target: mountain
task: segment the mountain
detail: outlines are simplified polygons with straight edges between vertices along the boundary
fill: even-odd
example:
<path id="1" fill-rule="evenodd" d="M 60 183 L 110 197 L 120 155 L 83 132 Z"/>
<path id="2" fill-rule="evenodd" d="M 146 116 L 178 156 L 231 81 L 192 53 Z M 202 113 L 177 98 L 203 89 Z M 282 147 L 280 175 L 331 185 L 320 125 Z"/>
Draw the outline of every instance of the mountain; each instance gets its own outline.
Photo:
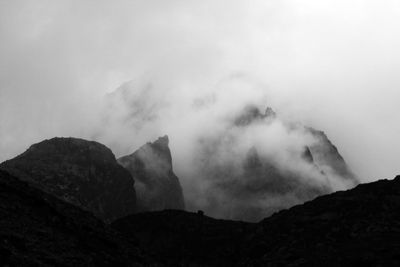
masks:
<path id="1" fill-rule="evenodd" d="M 132 236 L 129 240 L 121 236 L 90 213 L 40 190 L 4 171 L 0 170 L 0 266 L 148 266 L 152 264 L 139 249 L 137 240 Z"/>
<path id="2" fill-rule="evenodd" d="M 400 228 L 400 175 L 393 180 L 382 180 L 366 184 L 362 184 L 352 189 L 318 197 L 313 200 L 279 212 L 257 223 L 213 219 L 205 215 L 202 210 L 195 213 L 173 210 L 169 210 L 132 214 L 116 220 L 109 225 L 105 224 L 89 212 L 41 189 L 29 179 L 18 177 L 0 169 L 0 262 L 6 266 L 322 266 L 399 266 Z M 250 164 L 259 164 L 259 159 L 249 154 Z M 46 176 L 39 179 L 45 181 Z M 61 172 L 64 165 L 60 164 Z"/>
<path id="3" fill-rule="evenodd" d="M 336 191 L 350 188 L 359 183 L 336 148 L 324 132 L 296 123 L 286 122 L 282 119 L 269 107 L 263 113 L 258 107 L 250 105 L 239 112 L 234 114 L 226 122 L 225 130 L 218 134 L 212 134 L 199 140 L 196 152 L 198 166 L 198 176 L 209 189 L 205 192 L 207 205 L 202 208 L 211 216 L 256 222 L 279 210 L 303 203 L 318 196 Z"/>
<path id="4" fill-rule="evenodd" d="M 171 89 L 173 93 L 157 79 L 146 75 L 123 84 L 105 97 L 101 118 L 95 131 L 96 138 L 106 140 L 119 153 L 126 154 L 126 140 L 132 140 L 132 145 L 139 146 L 146 140 L 149 131 L 158 134 L 168 131 L 172 138 L 180 140 L 180 145 L 174 146 L 175 172 L 181 175 L 181 182 L 185 196 L 185 209 L 194 211 L 202 210 L 210 217 L 257 222 L 277 211 L 297 205 L 321 195 L 351 188 L 359 183 L 337 148 L 333 139 L 323 132 L 282 116 L 271 108 L 264 106 L 266 98 L 254 99 L 254 96 L 243 94 L 243 99 L 233 99 L 235 90 L 246 90 L 241 87 L 244 77 L 234 75 L 216 85 L 218 89 L 180 98 L 180 104 L 176 106 L 176 98 L 181 92 Z M 139 178 L 135 177 L 138 194 L 140 190 L 149 195 L 150 184 L 138 183 Z M 160 206 L 160 204 L 143 204 L 148 206 L 141 210 L 154 210 L 151 206 Z M 147 199 L 141 202 L 151 201 Z"/>
<path id="5" fill-rule="evenodd" d="M 134 187 L 134 181 L 128 171 L 118 164 L 111 150 L 99 143 L 75 138 L 53 138 L 33 145 L 22 154 L 1 164 L 0 168 L 5 170 L 38 188 L 52 195 L 91 212 L 96 216 L 106 222 L 110 222 L 118 218 L 134 213 L 136 205 L 136 195 Z"/>
<path id="6" fill-rule="evenodd" d="M 172 164 L 172 156 L 168 145 L 169 141 L 168 136 L 158 138 L 155 142 L 146 144 L 130 155 L 119 158 L 118 162 L 127 169 L 136 181 L 135 186 L 137 194 L 137 202 L 138 210 L 146 211 L 150 211 L 168 209 L 184 209 L 184 199 L 182 189 L 178 177 L 174 174 Z"/>

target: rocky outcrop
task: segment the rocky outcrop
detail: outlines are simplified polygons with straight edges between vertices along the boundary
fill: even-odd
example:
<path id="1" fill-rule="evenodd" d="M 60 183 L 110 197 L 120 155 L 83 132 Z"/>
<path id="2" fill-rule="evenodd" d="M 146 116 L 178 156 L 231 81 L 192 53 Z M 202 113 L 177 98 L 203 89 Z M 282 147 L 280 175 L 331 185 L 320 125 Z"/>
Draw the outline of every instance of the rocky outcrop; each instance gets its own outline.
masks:
<path id="1" fill-rule="evenodd" d="M 11 160 L 6 161 L 0 165 L 1 169 L 4 169 L 36 187 L 59 198 L 93 213 L 96 216 L 106 222 L 110 222 L 118 218 L 131 214 L 135 212 L 136 200 L 134 181 L 128 171 L 119 165 L 110 149 L 100 143 L 74 138 L 54 138 L 32 145 L 27 151 Z"/>
<path id="2" fill-rule="evenodd" d="M 168 145 L 169 141 L 168 136 L 164 136 L 152 143 L 147 143 L 130 155 L 119 158 L 118 162 L 127 169 L 136 181 L 135 186 L 137 194 L 137 205 L 139 211 L 150 211 L 168 209 L 184 209 L 184 201 L 182 189 L 178 178 L 173 172 L 171 152 Z"/>

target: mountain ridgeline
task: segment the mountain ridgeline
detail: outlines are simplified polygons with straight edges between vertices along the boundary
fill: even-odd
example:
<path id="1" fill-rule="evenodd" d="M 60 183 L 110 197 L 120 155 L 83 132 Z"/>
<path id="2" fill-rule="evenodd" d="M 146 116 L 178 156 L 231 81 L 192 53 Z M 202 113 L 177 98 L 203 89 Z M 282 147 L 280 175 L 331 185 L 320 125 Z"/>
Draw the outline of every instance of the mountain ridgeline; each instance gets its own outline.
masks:
<path id="1" fill-rule="evenodd" d="M 358 182 L 337 149 L 323 132 L 299 124 L 282 122 L 270 107 L 264 113 L 254 107 L 249 107 L 231 118 L 223 136 L 212 135 L 198 139 L 198 177 L 207 183 L 206 200 L 202 205 L 196 206 L 184 196 L 186 191 L 174 171 L 168 135 L 145 144 L 131 154 L 117 159 L 109 148 L 97 142 L 74 138 L 53 138 L 33 145 L 20 155 L 0 164 L 0 262 L 6 266 L 311 266 L 399 266 L 400 232 L 400 175 L 393 180 L 383 180 L 354 187 Z M 235 133 L 255 128 L 263 132 L 264 127 L 282 129 L 280 133 L 302 137 L 301 141 L 289 146 L 282 145 L 284 164 L 275 157 L 280 151 L 271 146 L 273 157 L 261 146 L 246 147 L 237 154 L 235 148 L 242 140 Z M 221 159 L 221 151 L 238 158 Z M 271 136 L 265 135 L 265 142 L 271 141 Z M 339 184 L 343 190 L 337 190 L 334 184 Z M 213 219 L 214 215 L 224 219 Z"/>
<path id="2" fill-rule="evenodd" d="M 32 145 L 26 152 L 1 164 L 0 168 L 5 170 L 38 188 L 59 198 L 91 212 L 99 218 L 108 223 L 133 213 L 169 209 L 203 210 L 209 215 L 215 217 L 256 222 L 278 211 L 312 199 L 320 195 L 354 186 L 357 181 L 337 149 L 323 132 L 295 123 L 284 123 L 270 107 L 263 113 L 255 106 L 248 106 L 232 118 L 224 134 L 200 137 L 195 145 L 196 149 L 195 184 L 201 183 L 204 190 L 199 198 L 190 195 L 184 200 L 185 191 L 173 169 L 168 136 L 159 137 L 156 141 L 147 143 L 131 154 L 116 159 L 112 151 L 100 143 L 74 138 L 55 138 Z M 266 148 L 253 146 L 238 150 L 243 140 L 234 133 L 242 133 L 256 127 L 260 132 L 276 127 L 282 127 L 285 134 L 306 140 L 302 143 L 280 148 L 271 154 Z M 266 143 L 274 143 L 267 135 L 262 141 Z M 276 161 L 280 157 L 284 159 Z"/>
<path id="3" fill-rule="evenodd" d="M 184 203 L 182 190 L 178 179 L 172 171 L 172 160 L 168 145 L 168 137 L 164 136 L 155 142 L 145 145 L 130 156 L 119 159 L 120 165 L 109 148 L 99 143 L 76 138 L 55 138 L 32 145 L 26 152 L 10 160 L 3 162 L 0 166 L 3 169 L 38 188 L 58 198 L 91 212 L 105 222 L 110 222 L 121 217 L 140 211 L 160 210 L 168 208 L 173 209 L 184 209 Z"/>

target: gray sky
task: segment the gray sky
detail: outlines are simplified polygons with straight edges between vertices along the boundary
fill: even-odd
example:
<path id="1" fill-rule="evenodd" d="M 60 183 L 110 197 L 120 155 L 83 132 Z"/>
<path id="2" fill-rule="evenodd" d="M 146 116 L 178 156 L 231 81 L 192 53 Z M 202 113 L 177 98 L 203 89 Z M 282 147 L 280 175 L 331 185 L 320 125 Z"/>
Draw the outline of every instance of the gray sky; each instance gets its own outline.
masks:
<path id="1" fill-rule="evenodd" d="M 246 78 L 247 83 L 232 95 L 235 99 L 226 104 L 239 102 L 243 99 L 266 97 L 267 101 L 283 117 L 296 120 L 325 131 L 353 169 L 363 181 L 392 177 L 400 172 L 400 51 L 400 2 L 393 0 L 382 1 L 376 0 L 242 1 L 234 0 L 226 1 L 156 0 L 134 1 L 0 1 L 0 162 L 21 153 L 32 143 L 55 136 L 73 136 L 90 138 L 94 135 L 103 96 L 127 81 L 157 76 L 157 95 L 173 95 L 177 102 L 173 112 L 185 113 L 185 100 L 214 91 L 219 83 L 228 77 L 239 74 Z M 103 140 L 117 155 L 123 152 L 108 139 Z M 155 129 L 150 129 L 149 140 L 160 133 Z M 172 148 L 177 141 L 171 140 Z"/>

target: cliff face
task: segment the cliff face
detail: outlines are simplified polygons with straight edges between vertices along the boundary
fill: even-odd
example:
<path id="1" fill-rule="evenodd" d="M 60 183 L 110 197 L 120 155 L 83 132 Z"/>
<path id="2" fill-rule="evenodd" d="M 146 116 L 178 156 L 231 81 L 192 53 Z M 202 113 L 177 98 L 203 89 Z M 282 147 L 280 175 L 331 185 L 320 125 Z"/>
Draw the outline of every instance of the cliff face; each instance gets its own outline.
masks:
<path id="1" fill-rule="evenodd" d="M 135 212 L 136 200 L 134 181 L 128 171 L 119 165 L 110 149 L 99 143 L 73 138 L 55 138 L 32 145 L 27 151 L 13 159 L 4 162 L 0 166 L 21 179 L 30 183 L 34 186 L 59 198 L 91 212 L 100 219 L 109 222 Z"/>
<path id="2" fill-rule="evenodd" d="M 357 183 L 355 176 L 350 169 L 336 147 L 329 139 L 326 134 L 322 131 L 316 130 L 310 127 L 304 127 L 317 141 L 308 147 L 313 157 L 313 161 L 321 168 L 327 167 L 337 175 L 345 179 L 354 183 Z"/>
<path id="3" fill-rule="evenodd" d="M 130 155 L 119 158 L 118 162 L 127 169 L 136 181 L 135 186 L 137 194 L 137 202 L 138 210 L 144 211 L 148 211 L 168 209 L 184 209 L 184 201 L 182 189 L 178 177 L 174 174 L 172 166 L 172 159 L 170 150 L 168 145 L 169 141 L 168 136 L 164 136 L 152 143 L 147 143 Z"/>

